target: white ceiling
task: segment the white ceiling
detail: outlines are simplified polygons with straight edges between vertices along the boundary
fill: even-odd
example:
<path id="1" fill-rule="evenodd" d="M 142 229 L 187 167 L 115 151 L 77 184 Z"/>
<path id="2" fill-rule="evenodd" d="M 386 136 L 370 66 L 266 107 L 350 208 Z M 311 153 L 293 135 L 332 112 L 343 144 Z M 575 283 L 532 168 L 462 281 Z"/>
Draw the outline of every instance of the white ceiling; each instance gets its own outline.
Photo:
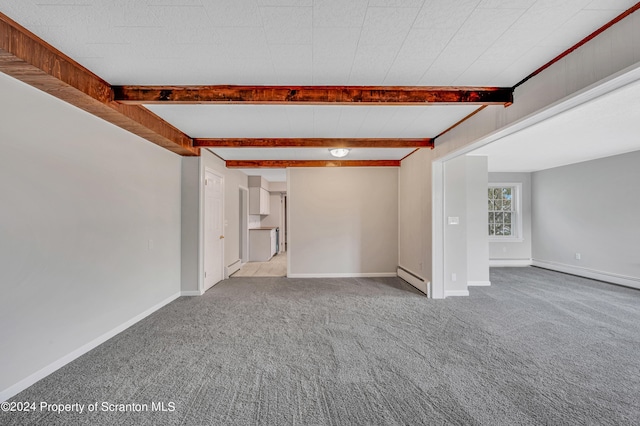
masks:
<path id="1" fill-rule="evenodd" d="M 262 0 L 0 0 L 0 10 L 112 84 L 239 84 L 262 85 L 451 85 L 512 86 L 537 68 L 635 4 L 634 0 Z"/>
<path id="2" fill-rule="evenodd" d="M 426 138 L 433 137 L 477 109 L 478 105 L 432 106 L 319 106 L 285 105 L 161 105 L 145 105 L 145 106 L 192 137 L 199 138 L 333 138 Z"/>
<path id="3" fill-rule="evenodd" d="M 636 3 L 634 0 L 247 0 L 0 0 L 0 10 L 111 84 L 172 85 L 192 84 L 299 85 L 404 85 L 511 86 Z M 435 136 L 478 107 L 468 106 L 395 107 L 373 106 L 148 105 L 154 112 L 192 137 L 356 137 L 425 138 Z M 311 155 L 311 150 L 265 152 L 241 150 L 215 150 L 222 158 L 290 156 L 300 158 Z M 373 150 L 354 150 L 351 158 L 373 159 L 385 154 L 400 159 L 406 150 Z M 324 149 L 309 159 L 321 159 Z"/>
<path id="4" fill-rule="evenodd" d="M 532 172 L 624 153 L 640 150 L 640 101 L 640 79 L 632 83 L 568 110 L 518 132 L 473 151 L 470 155 L 488 155 L 489 172 Z"/>

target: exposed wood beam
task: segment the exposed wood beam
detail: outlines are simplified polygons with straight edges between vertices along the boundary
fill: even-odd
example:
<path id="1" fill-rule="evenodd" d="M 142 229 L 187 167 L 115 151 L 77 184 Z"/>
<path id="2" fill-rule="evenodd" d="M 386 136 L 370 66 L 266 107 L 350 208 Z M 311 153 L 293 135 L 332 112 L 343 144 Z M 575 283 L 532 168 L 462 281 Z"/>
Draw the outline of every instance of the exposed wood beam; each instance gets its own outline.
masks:
<path id="1" fill-rule="evenodd" d="M 449 87 L 351 86 L 240 86 L 222 85 L 224 86 L 113 86 L 116 102 L 132 104 L 298 104 L 378 105 L 387 104 L 399 105 L 454 104 L 507 105 L 513 103 L 513 89 L 494 87 Z"/>
<path id="2" fill-rule="evenodd" d="M 401 161 L 397 160 L 312 160 L 226 160 L 226 167 L 231 168 L 278 168 L 301 167 L 399 167 Z"/>
<path id="3" fill-rule="evenodd" d="M 283 148 L 287 147 L 308 148 L 421 148 L 433 148 L 433 140 L 429 138 L 423 139 L 392 139 L 370 138 L 258 138 L 195 138 L 193 143 L 195 147 L 259 148 Z"/>
<path id="4" fill-rule="evenodd" d="M 189 137 L 142 106 L 120 104 L 113 101 L 113 93 L 110 85 L 99 77 L 53 47 L 0 12 L 0 71 L 69 103 L 180 155 L 199 155 L 199 148 L 194 148 Z"/>

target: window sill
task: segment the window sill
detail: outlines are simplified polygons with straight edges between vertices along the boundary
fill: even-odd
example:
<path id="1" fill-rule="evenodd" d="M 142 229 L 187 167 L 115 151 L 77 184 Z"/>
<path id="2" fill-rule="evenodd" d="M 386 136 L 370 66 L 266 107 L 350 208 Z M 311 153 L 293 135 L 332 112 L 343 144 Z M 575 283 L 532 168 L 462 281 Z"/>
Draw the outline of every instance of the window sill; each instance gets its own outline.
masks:
<path id="1" fill-rule="evenodd" d="M 489 237 L 489 242 L 492 243 L 498 243 L 496 242 L 503 243 L 519 243 L 524 242 L 524 238 L 510 237 L 498 238 L 500 237 Z"/>

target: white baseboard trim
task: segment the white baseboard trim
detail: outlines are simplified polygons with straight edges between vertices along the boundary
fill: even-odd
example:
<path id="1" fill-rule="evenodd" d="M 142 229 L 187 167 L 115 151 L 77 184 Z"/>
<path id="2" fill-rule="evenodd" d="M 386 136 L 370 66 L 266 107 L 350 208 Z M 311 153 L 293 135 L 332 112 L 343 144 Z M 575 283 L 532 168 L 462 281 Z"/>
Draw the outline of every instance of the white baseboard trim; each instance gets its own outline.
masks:
<path id="1" fill-rule="evenodd" d="M 194 290 L 190 291 L 183 291 L 179 294 L 182 296 L 200 296 L 205 293 L 204 292 L 197 290 Z"/>
<path id="2" fill-rule="evenodd" d="M 240 269 L 242 265 L 242 263 L 240 259 L 237 260 L 226 267 L 226 273 L 225 278 L 227 278 Z"/>
<path id="3" fill-rule="evenodd" d="M 556 271 L 607 282 L 624 286 L 640 289 L 640 278 L 628 276 L 585 268 L 551 261 L 533 259 L 533 266 Z"/>
<path id="4" fill-rule="evenodd" d="M 469 296 L 469 291 L 467 290 L 448 290 L 450 291 L 445 290 L 444 298 L 450 297 L 459 296 Z"/>
<path id="5" fill-rule="evenodd" d="M 397 276 L 417 289 L 423 293 L 427 295 L 427 297 L 431 297 L 430 291 L 430 282 L 419 276 L 418 275 L 408 271 L 402 267 L 397 267 Z"/>
<path id="6" fill-rule="evenodd" d="M 491 286 L 491 282 L 489 281 L 468 281 L 467 284 L 467 286 Z"/>
<path id="7" fill-rule="evenodd" d="M 301 274 L 288 274 L 287 277 L 290 278 L 365 278 L 388 277 L 397 277 L 397 272 L 391 272 L 389 273 L 323 273 Z"/>
<path id="8" fill-rule="evenodd" d="M 489 267 L 523 267 L 532 266 L 532 259 L 489 259 Z"/>
<path id="9" fill-rule="evenodd" d="M 178 292 L 111 330 L 107 332 L 57 360 L 6 389 L 0 391 L 0 401 L 4 402 L 50 374 L 103 343 L 151 314 L 179 297 L 182 293 Z"/>

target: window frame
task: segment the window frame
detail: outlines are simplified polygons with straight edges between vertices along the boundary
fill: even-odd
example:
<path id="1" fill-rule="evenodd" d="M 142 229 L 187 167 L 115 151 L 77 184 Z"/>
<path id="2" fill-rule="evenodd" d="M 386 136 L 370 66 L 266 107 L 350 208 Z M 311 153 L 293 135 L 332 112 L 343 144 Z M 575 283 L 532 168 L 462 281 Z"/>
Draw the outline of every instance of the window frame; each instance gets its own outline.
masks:
<path id="1" fill-rule="evenodd" d="M 503 188 L 508 187 L 512 188 L 512 207 L 516 208 L 512 212 L 512 219 L 511 226 L 512 224 L 513 235 L 505 236 L 488 235 L 489 242 L 523 242 L 524 240 L 522 230 L 522 182 L 489 182 L 487 189 L 487 196 L 488 194 L 488 190 L 492 188 Z M 487 213 L 487 227 L 489 224 L 489 216 Z M 487 202 L 489 200 L 488 196 L 487 198 Z"/>

